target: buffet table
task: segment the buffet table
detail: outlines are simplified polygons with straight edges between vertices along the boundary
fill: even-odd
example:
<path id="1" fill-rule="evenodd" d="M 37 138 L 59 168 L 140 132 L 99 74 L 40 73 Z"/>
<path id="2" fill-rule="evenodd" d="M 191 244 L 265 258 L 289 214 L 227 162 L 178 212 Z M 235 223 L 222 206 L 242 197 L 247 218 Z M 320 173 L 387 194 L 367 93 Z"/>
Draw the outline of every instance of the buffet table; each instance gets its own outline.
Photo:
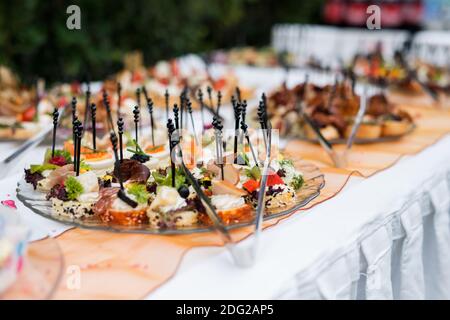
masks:
<path id="1" fill-rule="evenodd" d="M 18 202 L 18 213 L 33 230 L 32 239 L 44 242 L 47 235 L 54 237 L 61 246 L 65 261 L 64 277 L 56 292 L 55 298 L 91 299 L 96 298 L 202 299 L 356 299 L 450 299 L 450 136 L 444 134 L 450 132 L 450 113 L 446 111 L 413 111 L 420 113 L 417 133 L 398 142 L 355 147 L 351 156 L 348 169 L 334 169 L 320 147 L 294 141 L 287 143 L 287 151 L 302 156 L 318 165 L 326 175 L 326 187 L 313 206 L 272 224 L 267 224 L 261 239 L 261 251 L 255 266 L 247 269 L 237 268 L 228 253 L 214 235 L 207 234 L 195 237 L 172 236 L 114 235 L 102 231 L 70 230 L 67 226 L 39 217 Z M 265 90 L 272 88 L 284 78 L 283 70 L 272 70 L 240 68 L 236 71 L 243 81 Z M 15 186 L 24 167 L 43 155 L 43 146 L 30 151 L 5 178 L 0 180 L 0 198 L 15 200 Z M 80 262 L 83 290 L 67 290 L 68 267 Z M 235 233 L 236 239 L 243 240 L 237 245 L 245 247 L 251 239 L 250 230 Z M 288 77 L 290 82 L 302 80 L 305 74 L 295 72 Z M 14 144 L 0 143 L 0 153 L 4 154 L 13 148 Z"/>

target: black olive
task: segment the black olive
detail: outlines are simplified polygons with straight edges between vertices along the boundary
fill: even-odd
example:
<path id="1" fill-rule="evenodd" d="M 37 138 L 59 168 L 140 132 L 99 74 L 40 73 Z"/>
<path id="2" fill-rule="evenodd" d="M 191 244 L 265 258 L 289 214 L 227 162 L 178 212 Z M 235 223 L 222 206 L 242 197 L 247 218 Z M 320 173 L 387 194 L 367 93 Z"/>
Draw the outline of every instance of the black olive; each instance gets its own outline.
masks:
<path id="1" fill-rule="evenodd" d="M 183 185 L 178 188 L 178 192 L 182 198 L 186 199 L 189 195 L 190 193 L 189 188 L 185 185 Z"/>
<path id="2" fill-rule="evenodd" d="M 285 177 L 286 175 L 286 171 L 284 169 L 280 169 L 277 171 L 277 175 L 280 177 Z"/>
<path id="3" fill-rule="evenodd" d="M 147 162 L 150 158 L 148 155 L 142 154 L 136 154 L 136 153 L 130 158 L 133 160 L 135 160 L 141 163 L 143 163 Z"/>

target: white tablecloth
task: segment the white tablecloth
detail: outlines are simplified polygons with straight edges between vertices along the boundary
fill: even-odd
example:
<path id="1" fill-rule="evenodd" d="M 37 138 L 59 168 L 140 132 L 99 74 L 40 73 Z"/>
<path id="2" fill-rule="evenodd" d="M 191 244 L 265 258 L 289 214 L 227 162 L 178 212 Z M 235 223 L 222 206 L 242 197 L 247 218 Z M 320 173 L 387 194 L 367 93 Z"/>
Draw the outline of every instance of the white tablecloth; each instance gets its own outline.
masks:
<path id="1" fill-rule="evenodd" d="M 186 256 L 175 276 L 147 297 L 151 299 L 288 299 L 425 299 L 450 299 L 450 136 L 415 156 L 406 158 L 391 168 L 363 181 L 355 182 L 334 198 L 310 210 L 305 214 L 298 214 L 263 232 L 262 241 L 263 250 L 256 265 L 249 269 L 241 269 L 233 265 L 228 252 L 221 248 L 203 248 L 191 250 Z"/>

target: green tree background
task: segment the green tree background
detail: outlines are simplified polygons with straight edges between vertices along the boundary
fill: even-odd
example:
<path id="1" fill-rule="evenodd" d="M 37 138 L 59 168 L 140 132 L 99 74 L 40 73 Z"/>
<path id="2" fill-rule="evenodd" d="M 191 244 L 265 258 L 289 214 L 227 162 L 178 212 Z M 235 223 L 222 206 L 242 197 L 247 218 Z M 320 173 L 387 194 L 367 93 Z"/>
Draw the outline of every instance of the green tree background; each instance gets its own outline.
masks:
<path id="1" fill-rule="evenodd" d="M 85 78 L 100 79 L 120 69 L 124 53 L 134 50 L 139 50 L 143 52 L 146 64 L 192 52 L 203 52 L 219 48 L 227 48 L 244 45 L 264 46 L 270 44 L 270 31 L 273 23 L 287 23 L 291 22 L 308 23 L 320 21 L 322 0 L 155 0 L 132 0 L 128 1 L 86 0 L 73 1 L 59 0 L 18 0 L 12 1 L 0 0 L 0 64 L 5 64 L 18 73 L 25 82 L 31 82 L 38 76 L 44 77 L 51 82 Z M 82 16 L 82 30 L 71 30 L 66 29 L 66 8 L 71 4 L 80 5 Z"/>

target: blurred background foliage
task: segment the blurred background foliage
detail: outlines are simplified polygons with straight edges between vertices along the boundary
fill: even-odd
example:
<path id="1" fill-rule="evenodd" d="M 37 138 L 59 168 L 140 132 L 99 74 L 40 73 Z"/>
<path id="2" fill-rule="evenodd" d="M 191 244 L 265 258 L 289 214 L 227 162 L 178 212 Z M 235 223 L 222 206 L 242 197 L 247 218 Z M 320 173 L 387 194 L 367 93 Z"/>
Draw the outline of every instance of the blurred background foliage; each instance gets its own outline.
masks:
<path id="1" fill-rule="evenodd" d="M 19 74 L 24 81 L 31 82 L 38 76 L 43 77 L 50 81 L 66 81 L 74 79 L 84 80 L 88 77 L 93 80 L 103 78 L 121 68 L 124 53 L 140 49 L 144 55 L 145 63 L 149 65 L 159 60 L 178 56 L 187 53 L 197 53 L 220 48 L 228 48 L 245 45 L 264 46 L 270 44 L 271 27 L 275 23 L 297 22 L 312 23 L 320 21 L 320 14 L 323 1 L 319 0 L 159 0 L 132 0 L 128 1 L 92 0 L 69 1 L 63 0 L 0 0 L 0 64 L 6 64 Z M 66 26 L 67 15 L 66 10 L 70 4 L 80 5 L 82 30 L 68 30 Z"/>

